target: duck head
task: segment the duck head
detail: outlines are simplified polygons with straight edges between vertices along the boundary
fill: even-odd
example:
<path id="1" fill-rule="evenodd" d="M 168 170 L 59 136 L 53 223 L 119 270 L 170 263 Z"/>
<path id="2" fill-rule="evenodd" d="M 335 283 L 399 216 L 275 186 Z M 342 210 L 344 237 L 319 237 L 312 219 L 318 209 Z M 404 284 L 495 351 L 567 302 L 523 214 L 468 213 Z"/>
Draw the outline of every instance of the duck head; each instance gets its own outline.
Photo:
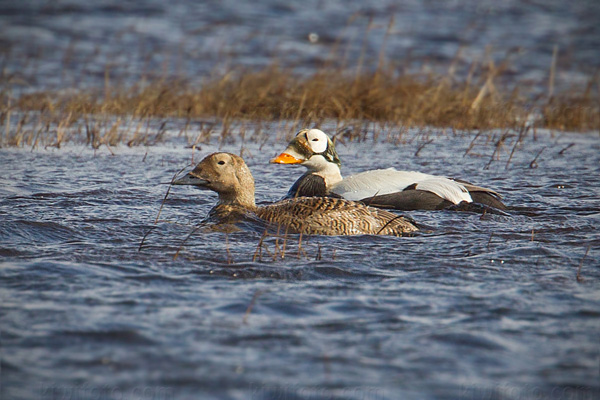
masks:
<path id="1" fill-rule="evenodd" d="M 219 204 L 237 204 L 251 208 L 255 207 L 254 198 L 254 180 L 249 169 L 242 158 L 236 155 L 229 153 L 212 153 L 206 157 L 190 172 L 181 178 L 174 181 L 172 185 L 190 185 L 198 187 L 202 189 L 208 189 L 219 193 Z"/>
<path id="2" fill-rule="evenodd" d="M 290 142 L 285 150 L 278 156 L 269 161 L 272 163 L 283 164 L 301 164 L 310 170 L 315 171 L 322 171 L 329 168 L 333 163 L 340 169 L 341 163 L 332 141 L 324 132 L 318 129 L 303 129 L 297 133 L 294 139 Z"/>

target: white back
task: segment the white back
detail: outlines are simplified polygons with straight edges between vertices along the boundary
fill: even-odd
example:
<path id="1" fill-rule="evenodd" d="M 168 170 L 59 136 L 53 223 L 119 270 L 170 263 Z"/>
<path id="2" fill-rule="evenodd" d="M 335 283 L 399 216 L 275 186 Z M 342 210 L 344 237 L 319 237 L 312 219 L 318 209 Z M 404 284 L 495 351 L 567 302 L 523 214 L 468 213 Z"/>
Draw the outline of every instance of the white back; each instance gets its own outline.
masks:
<path id="1" fill-rule="evenodd" d="M 347 177 L 337 184 L 332 187 L 331 191 L 349 200 L 360 200 L 368 197 L 393 193 L 401 191 L 410 185 L 417 184 L 416 189 L 432 192 L 442 198 L 457 204 L 462 201 L 473 202 L 468 191 L 462 184 L 444 177 L 427 174 L 415 171 L 398 171 L 393 168 L 368 171 Z"/>

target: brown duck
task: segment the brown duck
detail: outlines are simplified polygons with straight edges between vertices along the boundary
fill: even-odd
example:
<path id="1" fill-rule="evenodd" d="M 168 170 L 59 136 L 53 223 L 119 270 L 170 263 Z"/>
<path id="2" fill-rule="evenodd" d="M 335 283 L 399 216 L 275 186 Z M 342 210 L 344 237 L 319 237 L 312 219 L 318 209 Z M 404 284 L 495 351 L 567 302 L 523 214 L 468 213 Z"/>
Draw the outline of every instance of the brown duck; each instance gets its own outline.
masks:
<path id="1" fill-rule="evenodd" d="M 299 197 L 280 201 L 269 205 L 256 207 L 254 195 L 254 180 L 250 171 L 242 158 L 230 153 L 213 153 L 205 158 L 190 172 L 183 177 L 173 182 L 174 185 L 191 185 L 217 192 L 219 196 L 218 204 L 211 210 L 207 219 L 212 222 L 221 223 L 231 223 L 244 219 L 251 219 L 257 217 L 270 224 L 282 227 L 289 233 L 298 233 L 328 235 L 348 235 L 375 234 L 400 236 L 418 230 L 417 226 L 405 217 L 383 210 L 369 207 L 357 202 L 337 198 L 319 197 Z"/>

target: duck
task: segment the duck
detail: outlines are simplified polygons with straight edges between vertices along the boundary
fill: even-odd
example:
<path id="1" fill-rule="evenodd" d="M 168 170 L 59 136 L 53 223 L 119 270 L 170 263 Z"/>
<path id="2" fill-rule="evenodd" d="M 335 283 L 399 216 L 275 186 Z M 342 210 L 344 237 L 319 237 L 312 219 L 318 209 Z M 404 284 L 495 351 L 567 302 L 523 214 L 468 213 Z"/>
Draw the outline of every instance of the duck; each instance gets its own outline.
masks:
<path id="1" fill-rule="evenodd" d="M 241 157 L 231 153 L 219 152 L 207 156 L 191 171 L 184 176 L 173 181 L 172 185 L 192 185 L 198 188 L 212 190 L 218 194 L 218 202 L 210 211 L 205 221 L 220 224 L 234 224 L 241 220 L 252 220 L 256 218 L 270 225 L 275 225 L 290 233 L 298 233 L 318 235 L 357 235 L 366 234 L 404 236 L 420 229 L 410 218 L 385 210 L 369 207 L 361 203 L 339 198 L 323 197 L 296 197 L 265 205 L 257 206 L 255 202 L 255 188 L 254 179 L 247 165 Z"/>
<path id="2" fill-rule="evenodd" d="M 413 210 L 439 210 L 449 208 L 459 209 L 466 204 L 479 204 L 485 208 L 492 207 L 501 211 L 506 209 L 499 194 L 494 190 L 474 185 L 466 181 L 414 171 L 400 171 L 393 168 L 370 170 L 344 178 L 341 174 L 341 162 L 331 138 L 320 129 L 304 129 L 299 131 L 283 152 L 269 162 L 276 164 L 299 164 L 307 168 L 306 172 L 294 183 L 284 198 L 292 198 L 296 196 L 327 196 L 362 202 L 373 207 L 408 211 Z"/>

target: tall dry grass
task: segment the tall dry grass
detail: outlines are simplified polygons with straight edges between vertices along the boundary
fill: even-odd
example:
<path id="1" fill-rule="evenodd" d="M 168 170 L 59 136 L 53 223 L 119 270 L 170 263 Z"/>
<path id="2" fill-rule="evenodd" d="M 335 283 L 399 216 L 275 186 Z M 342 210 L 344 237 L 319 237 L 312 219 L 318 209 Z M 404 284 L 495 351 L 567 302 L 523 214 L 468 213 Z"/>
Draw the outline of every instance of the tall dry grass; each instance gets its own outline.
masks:
<path id="1" fill-rule="evenodd" d="M 128 86 L 110 82 L 108 68 L 104 88 L 69 91 L 42 91 L 12 98 L 9 82 L 0 82 L 0 124 L 4 126 L 3 143 L 16 146 L 31 145 L 59 146 L 76 135 L 85 135 L 87 143 L 95 148 L 125 143 L 129 145 L 150 144 L 159 140 L 162 134 L 148 128 L 153 120 L 184 119 L 186 132 L 191 121 L 209 118 L 221 122 L 222 136 L 228 136 L 233 121 L 285 121 L 289 131 L 304 126 L 318 125 L 327 120 L 337 121 L 338 127 L 357 126 L 364 122 L 374 122 L 380 126 L 401 130 L 411 127 L 437 127 L 459 129 L 521 128 L 534 120 L 539 127 L 573 131 L 600 131 L 600 87 L 598 74 L 591 77 L 587 86 L 559 92 L 555 89 L 555 58 L 550 68 L 547 92 L 534 98 L 520 93 L 518 85 L 506 86 L 502 78 L 509 64 L 508 59 L 496 65 L 493 61 L 472 64 L 465 79 L 456 77 L 454 61 L 449 66 L 446 74 L 403 73 L 400 68 L 386 65 L 382 55 L 375 71 L 362 68 L 361 62 L 353 67 L 325 65 L 309 76 L 300 76 L 276 63 L 261 70 L 234 69 L 205 77 L 201 84 L 191 85 L 186 78 L 173 79 L 159 78 Z M 202 126 L 196 142 L 203 140 L 210 134 L 210 125 Z M 164 122 L 157 131 L 163 132 Z"/>

